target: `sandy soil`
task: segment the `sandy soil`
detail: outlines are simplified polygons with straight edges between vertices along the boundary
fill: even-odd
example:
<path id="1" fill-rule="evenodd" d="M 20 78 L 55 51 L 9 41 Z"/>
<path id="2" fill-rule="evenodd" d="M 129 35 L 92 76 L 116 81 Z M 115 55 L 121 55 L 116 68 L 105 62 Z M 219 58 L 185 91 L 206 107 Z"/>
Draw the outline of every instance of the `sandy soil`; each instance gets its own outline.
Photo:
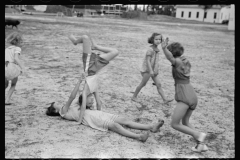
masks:
<path id="1" fill-rule="evenodd" d="M 12 17 L 25 19 L 23 24 L 19 25 L 19 30 L 24 36 L 25 45 L 22 49 L 22 58 L 27 68 L 27 75 L 21 75 L 12 99 L 13 104 L 5 107 L 5 158 L 12 158 L 231 158 L 235 157 L 234 110 L 234 89 L 235 59 L 234 32 L 228 31 L 227 26 L 195 25 L 185 25 L 168 23 L 98 18 L 63 18 L 56 20 L 48 18 L 28 18 L 32 16 L 13 16 Z M 163 118 L 165 123 L 160 132 L 155 134 L 151 133 L 149 139 L 144 143 L 120 135 L 112 132 L 102 132 L 70 121 L 64 120 L 59 117 L 49 117 L 45 115 L 45 108 L 47 104 L 54 101 L 64 103 L 68 98 L 82 70 L 82 65 L 80 56 L 82 45 L 73 46 L 67 38 L 68 34 L 80 35 L 90 33 L 98 44 L 117 48 L 121 54 L 103 70 L 100 76 L 100 97 L 105 105 L 102 110 L 111 113 L 126 116 L 141 123 L 151 123 L 156 122 L 158 118 Z M 196 90 L 199 100 L 198 106 L 192 116 L 191 123 L 200 131 L 208 133 L 207 142 L 210 151 L 201 154 L 192 152 L 190 148 L 195 145 L 193 138 L 177 131 L 170 127 L 171 114 L 175 106 L 175 101 L 168 106 L 164 106 L 161 98 L 151 79 L 139 95 L 141 102 L 137 103 L 130 100 L 135 88 L 141 82 L 139 68 L 148 45 L 146 40 L 153 32 L 159 32 L 173 41 L 180 41 L 185 48 L 185 54 L 192 63 L 191 82 Z M 174 98 L 174 86 L 171 74 L 171 65 L 161 53 L 160 66 L 160 77 L 165 94 L 169 97 Z M 5 30 L 6 34 L 16 30 L 8 26 Z M 145 131 L 131 130 L 136 133 L 142 133 Z"/>

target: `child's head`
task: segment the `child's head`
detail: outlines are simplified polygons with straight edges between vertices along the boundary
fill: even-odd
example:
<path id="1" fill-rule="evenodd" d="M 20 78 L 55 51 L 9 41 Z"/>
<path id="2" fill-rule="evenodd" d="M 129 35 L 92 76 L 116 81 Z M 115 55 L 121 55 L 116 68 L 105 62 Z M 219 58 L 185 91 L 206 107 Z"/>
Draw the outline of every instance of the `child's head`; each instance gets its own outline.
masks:
<path id="1" fill-rule="evenodd" d="M 94 101 L 94 99 L 93 94 L 89 94 L 87 97 L 86 104 L 86 106 L 91 107 L 93 105 Z M 79 96 L 79 102 L 78 100 L 80 107 L 82 104 L 82 95 Z"/>
<path id="2" fill-rule="evenodd" d="M 162 35 L 159 33 L 154 33 L 151 35 L 152 36 L 148 38 L 148 43 L 158 45 L 162 42 Z"/>
<path id="3" fill-rule="evenodd" d="M 46 114 L 49 116 L 60 116 L 59 111 L 59 109 L 53 104 L 56 102 L 54 102 L 50 105 L 51 106 L 47 108 Z"/>
<path id="4" fill-rule="evenodd" d="M 7 36 L 6 41 L 8 43 L 12 45 L 19 46 L 21 45 L 22 41 L 22 35 L 20 33 L 16 32 L 13 32 Z"/>
<path id="5" fill-rule="evenodd" d="M 175 42 L 171 43 L 171 44 L 167 46 L 167 49 L 172 53 L 173 57 L 176 57 L 174 58 L 179 57 L 184 53 L 184 48 L 181 44 L 177 42 Z"/>

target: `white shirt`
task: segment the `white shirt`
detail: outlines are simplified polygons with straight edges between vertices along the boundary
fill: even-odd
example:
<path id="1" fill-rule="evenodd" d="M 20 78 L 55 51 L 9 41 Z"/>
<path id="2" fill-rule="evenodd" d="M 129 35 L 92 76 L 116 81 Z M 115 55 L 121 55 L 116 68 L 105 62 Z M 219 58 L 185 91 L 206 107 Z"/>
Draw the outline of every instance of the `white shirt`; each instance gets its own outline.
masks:
<path id="1" fill-rule="evenodd" d="M 5 49 L 5 61 L 10 61 L 8 62 L 14 63 L 15 61 L 15 54 L 19 54 L 20 56 L 21 52 L 21 48 L 16 46 L 9 46 L 9 47 Z"/>

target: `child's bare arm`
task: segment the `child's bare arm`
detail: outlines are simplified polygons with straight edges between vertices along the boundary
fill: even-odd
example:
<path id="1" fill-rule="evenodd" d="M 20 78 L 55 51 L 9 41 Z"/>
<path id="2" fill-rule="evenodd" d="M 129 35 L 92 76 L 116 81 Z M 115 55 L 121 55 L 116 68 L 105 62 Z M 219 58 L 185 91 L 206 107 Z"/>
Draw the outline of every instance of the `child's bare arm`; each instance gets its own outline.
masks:
<path id="1" fill-rule="evenodd" d="M 83 78 L 81 76 L 79 80 L 80 81 L 78 81 L 73 90 L 71 93 L 71 94 L 68 100 L 62 110 L 62 114 L 68 113 L 67 112 L 72 102 L 75 98 L 79 89 L 81 83 Z"/>
<path id="2" fill-rule="evenodd" d="M 176 63 L 176 59 L 174 58 L 172 54 L 167 48 L 169 39 L 167 37 L 165 41 L 164 39 L 162 43 L 161 43 L 163 51 L 167 59 L 174 65 Z"/>

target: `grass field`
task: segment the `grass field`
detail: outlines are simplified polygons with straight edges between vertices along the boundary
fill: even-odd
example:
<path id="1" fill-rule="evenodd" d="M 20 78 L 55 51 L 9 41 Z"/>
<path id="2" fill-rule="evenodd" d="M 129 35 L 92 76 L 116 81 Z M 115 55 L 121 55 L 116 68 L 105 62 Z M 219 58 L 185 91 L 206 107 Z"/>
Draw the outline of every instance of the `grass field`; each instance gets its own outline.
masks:
<path id="1" fill-rule="evenodd" d="M 27 69 L 27 73 L 20 76 L 15 92 L 12 98 L 12 105 L 5 107 L 5 158 L 12 158 L 235 158 L 235 153 L 234 98 L 235 86 L 234 76 L 235 72 L 235 32 L 227 30 L 227 25 L 213 24 L 193 23 L 181 21 L 163 16 L 155 17 L 155 21 L 128 20 L 117 18 L 72 18 L 66 17 L 62 18 L 4 14 L 4 16 L 19 19 L 24 23 L 19 25 L 18 31 L 22 33 L 24 38 L 24 46 L 22 50 L 22 59 Z M 128 138 L 112 132 L 102 132 L 77 123 L 64 120 L 59 117 L 49 117 L 44 114 L 48 103 L 55 101 L 64 105 L 83 70 L 81 59 L 82 45 L 75 46 L 66 38 L 70 34 L 77 35 L 90 34 L 98 44 L 115 48 L 120 51 L 120 55 L 113 60 L 100 74 L 100 98 L 104 104 L 103 111 L 128 117 L 141 123 L 151 123 L 156 122 L 158 118 L 164 119 L 165 123 L 160 132 L 150 135 L 149 139 L 144 143 Z M 210 151 L 201 154 L 192 152 L 190 148 L 195 145 L 193 138 L 170 128 L 171 114 L 176 104 L 175 100 L 168 106 L 163 105 L 163 101 L 157 91 L 156 86 L 152 85 L 151 79 L 139 94 L 140 103 L 131 101 L 131 97 L 135 89 L 141 80 L 139 69 L 148 46 L 147 39 L 153 32 L 160 32 L 165 37 L 169 37 L 170 42 L 175 41 L 181 42 L 185 49 L 184 55 L 189 59 L 192 65 L 191 76 L 191 82 L 198 96 L 198 105 L 192 116 L 190 121 L 197 130 L 208 133 L 206 141 Z M 171 65 L 161 52 L 160 59 L 159 77 L 164 91 L 167 97 L 174 98 L 174 82 L 172 78 Z M 8 34 L 17 30 L 7 26 L 4 33 Z M 130 130 L 136 133 L 143 133 L 146 131 Z"/>

